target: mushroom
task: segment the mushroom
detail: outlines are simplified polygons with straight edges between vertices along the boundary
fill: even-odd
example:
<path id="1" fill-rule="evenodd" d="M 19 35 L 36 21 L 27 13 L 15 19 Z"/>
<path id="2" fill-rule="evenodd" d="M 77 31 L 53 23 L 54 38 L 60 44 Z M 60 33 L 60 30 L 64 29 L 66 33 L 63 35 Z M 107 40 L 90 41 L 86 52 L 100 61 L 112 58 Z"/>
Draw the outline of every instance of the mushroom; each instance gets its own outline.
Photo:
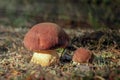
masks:
<path id="1" fill-rule="evenodd" d="M 48 66 L 59 62 L 59 57 L 56 51 L 55 50 L 55 49 L 60 47 L 61 49 L 61 47 L 64 48 L 68 45 L 69 39 L 68 35 L 65 32 L 61 27 L 54 23 L 46 22 L 42 23 L 40 23 L 33 26 L 26 34 L 24 38 L 24 41 L 23 42 L 25 47 L 30 50 L 34 52 L 33 56 L 31 60 L 32 63 L 40 64 L 42 66 Z"/>
<path id="2" fill-rule="evenodd" d="M 78 63 L 84 63 L 88 62 L 91 57 L 91 53 L 88 49 L 82 48 L 77 48 L 79 49 L 75 50 L 73 56 L 72 61 Z"/>

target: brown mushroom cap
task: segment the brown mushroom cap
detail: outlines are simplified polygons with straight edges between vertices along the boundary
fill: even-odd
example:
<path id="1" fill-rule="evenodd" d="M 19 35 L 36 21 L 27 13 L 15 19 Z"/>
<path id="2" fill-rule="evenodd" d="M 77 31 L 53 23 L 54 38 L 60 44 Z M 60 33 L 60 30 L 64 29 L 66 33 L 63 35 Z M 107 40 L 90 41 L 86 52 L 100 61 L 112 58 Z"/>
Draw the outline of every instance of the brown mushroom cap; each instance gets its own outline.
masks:
<path id="1" fill-rule="evenodd" d="M 72 59 L 74 62 L 83 63 L 87 62 L 91 57 L 91 52 L 88 50 L 84 48 L 79 48 L 76 50 L 75 51 Z"/>
<path id="2" fill-rule="evenodd" d="M 58 24 L 52 23 L 47 22 L 45 23 L 41 23 L 37 24 L 30 29 L 26 35 L 25 34 L 24 40 L 23 42 L 25 47 L 30 50 L 35 51 L 45 50 L 52 49 L 60 47 L 66 47 L 68 44 L 69 38 L 68 36 L 62 28 L 57 25 Z"/>

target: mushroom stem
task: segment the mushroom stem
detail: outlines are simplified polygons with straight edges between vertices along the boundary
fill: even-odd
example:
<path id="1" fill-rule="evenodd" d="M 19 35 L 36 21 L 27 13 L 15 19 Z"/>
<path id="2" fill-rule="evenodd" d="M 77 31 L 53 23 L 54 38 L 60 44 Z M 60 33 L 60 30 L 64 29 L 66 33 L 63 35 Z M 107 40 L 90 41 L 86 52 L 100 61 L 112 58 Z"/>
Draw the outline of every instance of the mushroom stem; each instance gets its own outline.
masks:
<path id="1" fill-rule="evenodd" d="M 57 51 L 47 51 L 46 53 L 40 52 L 34 52 L 33 56 L 30 62 L 33 63 L 38 64 L 42 66 L 47 66 L 58 63 L 59 59 L 59 57 L 57 53 L 55 52 Z"/>

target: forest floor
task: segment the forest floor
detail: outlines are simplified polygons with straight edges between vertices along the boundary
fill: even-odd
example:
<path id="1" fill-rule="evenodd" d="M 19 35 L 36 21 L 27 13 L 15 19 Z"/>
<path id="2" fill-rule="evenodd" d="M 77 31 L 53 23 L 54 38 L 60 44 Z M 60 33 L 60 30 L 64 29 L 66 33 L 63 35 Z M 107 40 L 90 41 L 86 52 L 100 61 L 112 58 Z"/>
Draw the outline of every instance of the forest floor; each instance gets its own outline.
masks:
<path id="1" fill-rule="evenodd" d="M 29 63 L 31 58 L 33 54 L 34 53 L 30 51 L 25 48 L 23 44 L 23 40 L 24 36 L 29 29 L 30 28 L 19 28 L 11 27 L 9 26 L 5 27 L 1 25 L 0 28 L 0 80 L 120 80 L 120 31 L 106 30 L 99 31 L 95 31 L 90 29 L 87 30 L 83 29 L 74 29 L 66 28 L 65 30 L 68 34 L 70 37 L 70 43 L 69 45 L 64 52 L 64 54 L 60 60 L 60 63 L 56 65 L 47 67 L 42 67 L 39 65 Z M 88 63 L 80 64 L 73 64 L 72 59 L 73 52 L 79 47 L 83 47 L 89 49 L 92 53 L 93 54 L 91 59 Z"/>

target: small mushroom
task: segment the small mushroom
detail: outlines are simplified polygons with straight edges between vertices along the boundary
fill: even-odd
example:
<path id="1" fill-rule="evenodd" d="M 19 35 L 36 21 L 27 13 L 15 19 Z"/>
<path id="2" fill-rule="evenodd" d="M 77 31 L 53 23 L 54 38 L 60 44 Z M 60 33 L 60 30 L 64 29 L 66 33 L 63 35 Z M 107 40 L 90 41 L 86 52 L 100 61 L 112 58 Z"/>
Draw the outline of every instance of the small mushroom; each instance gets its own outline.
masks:
<path id="1" fill-rule="evenodd" d="M 80 63 L 84 63 L 88 62 L 91 57 L 91 53 L 88 49 L 82 48 L 78 48 L 76 51 L 75 49 L 72 60 L 74 62 Z"/>
<path id="2" fill-rule="evenodd" d="M 54 23 L 46 22 L 42 23 L 40 23 L 33 26 L 26 34 L 24 38 L 24 41 L 23 42 L 25 47 L 30 50 L 34 52 L 33 56 L 31 60 L 32 63 L 40 64 L 42 66 L 48 66 L 59 62 L 59 57 L 56 51 L 55 50 L 55 49 L 60 47 L 64 48 L 68 45 L 69 39 L 68 35 L 65 32 L 61 27 Z"/>

